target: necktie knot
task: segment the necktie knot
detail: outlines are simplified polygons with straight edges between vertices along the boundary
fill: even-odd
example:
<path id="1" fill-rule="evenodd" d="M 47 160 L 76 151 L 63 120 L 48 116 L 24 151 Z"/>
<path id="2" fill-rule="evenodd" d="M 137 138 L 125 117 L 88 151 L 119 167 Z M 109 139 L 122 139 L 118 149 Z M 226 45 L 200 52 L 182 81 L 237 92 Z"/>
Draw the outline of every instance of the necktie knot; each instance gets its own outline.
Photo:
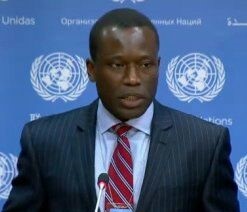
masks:
<path id="1" fill-rule="evenodd" d="M 117 125 L 112 126 L 113 131 L 120 137 L 126 134 L 132 127 L 124 123 L 118 123 L 120 124 L 115 124 Z"/>

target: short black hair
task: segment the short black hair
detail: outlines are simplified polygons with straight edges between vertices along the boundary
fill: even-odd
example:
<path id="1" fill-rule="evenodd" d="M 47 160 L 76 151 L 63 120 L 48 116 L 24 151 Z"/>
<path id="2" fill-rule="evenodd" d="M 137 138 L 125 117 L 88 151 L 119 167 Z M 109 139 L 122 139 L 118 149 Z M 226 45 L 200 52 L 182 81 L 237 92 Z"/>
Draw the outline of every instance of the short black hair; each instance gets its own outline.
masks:
<path id="1" fill-rule="evenodd" d="M 95 60 L 97 54 L 100 37 L 102 33 L 103 29 L 107 28 L 108 27 L 114 26 L 121 29 L 132 27 L 147 27 L 153 31 L 155 35 L 158 49 L 159 47 L 159 36 L 157 30 L 149 18 L 143 14 L 136 10 L 128 8 L 122 8 L 118 9 L 115 9 L 110 11 L 106 13 L 96 21 L 91 30 L 89 38 L 89 47 L 90 53 L 92 60 Z"/>

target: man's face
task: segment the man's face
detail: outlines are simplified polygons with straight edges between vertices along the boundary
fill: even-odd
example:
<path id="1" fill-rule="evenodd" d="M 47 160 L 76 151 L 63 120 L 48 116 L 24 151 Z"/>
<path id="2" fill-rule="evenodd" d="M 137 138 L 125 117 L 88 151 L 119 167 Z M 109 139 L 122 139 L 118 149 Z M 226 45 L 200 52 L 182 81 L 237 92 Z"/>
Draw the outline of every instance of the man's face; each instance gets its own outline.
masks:
<path id="1" fill-rule="evenodd" d="M 88 60 L 87 62 L 88 72 L 91 80 L 96 82 L 98 94 L 105 108 L 117 118 L 124 121 L 141 116 L 149 106 L 153 99 L 156 93 L 158 78 L 158 70 L 159 66 L 158 49 L 154 32 L 146 27 L 133 27 L 122 29 L 115 27 L 109 27 L 102 31 L 101 38 L 98 42 L 98 50 L 95 61 Z"/>

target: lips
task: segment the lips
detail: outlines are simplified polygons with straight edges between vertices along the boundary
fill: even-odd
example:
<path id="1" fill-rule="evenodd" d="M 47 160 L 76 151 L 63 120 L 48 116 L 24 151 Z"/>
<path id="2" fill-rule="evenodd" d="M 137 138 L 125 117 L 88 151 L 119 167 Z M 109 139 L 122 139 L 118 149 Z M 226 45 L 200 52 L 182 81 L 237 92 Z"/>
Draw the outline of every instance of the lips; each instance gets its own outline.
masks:
<path id="1" fill-rule="evenodd" d="M 138 107 L 142 105 L 144 101 L 144 97 L 138 94 L 127 94 L 120 97 L 120 102 L 123 107 L 131 109 L 134 108 Z"/>

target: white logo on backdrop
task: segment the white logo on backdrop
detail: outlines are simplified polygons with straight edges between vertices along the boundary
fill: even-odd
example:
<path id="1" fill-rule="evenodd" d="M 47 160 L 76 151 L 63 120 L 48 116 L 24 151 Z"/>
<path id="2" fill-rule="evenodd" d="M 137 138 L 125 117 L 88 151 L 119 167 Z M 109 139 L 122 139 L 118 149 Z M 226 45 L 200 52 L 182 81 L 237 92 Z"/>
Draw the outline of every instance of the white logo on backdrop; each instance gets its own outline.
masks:
<path id="1" fill-rule="evenodd" d="M 241 158 L 239 162 L 238 161 L 237 166 L 235 172 L 235 180 L 238 186 L 238 188 L 246 198 L 247 196 L 247 154 L 245 157 Z"/>
<path id="2" fill-rule="evenodd" d="M 9 195 L 11 188 L 12 188 L 11 183 L 12 179 L 17 175 L 17 170 L 16 165 L 17 161 L 17 157 L 11 154 L 8 156 L 1 152 L 0 153 L 0 198 L 5 199 L 7 199 Z"/>
<path id="3" fill-rule="evenodd" d="M 146 0 L 130 0 L 131 2 L 136 3 L 142 2 Z M 124 0 L 112 0 L 113 2 L 117 2 L 122 3 L 126 1 Z"/>
<path id="4" fill-rule="evenodd" d="M 206 101 L 210 101 L 219 94 L 222 89 L 225 82 L 225 74 L 224 67 L 220 59 L 214 56 L 210 57 L 200 53 L 191 53 L 182 57 L 178 56 L 172 59 L 168 66 L 166 73 L 166 81 L 170 90 L 176 97 L 182 101 L 190 102 L 196 99 L 201 102 Z"/>
<path id="5" fill-rule="evenodd" d="M 66 102 L 76 100 L 86 88 L 88 81 L 88 77 L 86 69 L 86 64 L 82 57 L 77 56 L 73 57 L 66 53 L 62 52 L 55 52 L 44 57 L 43 55 L 36 58 L 32 64 L 31 73 L 31 80 L 34 90 L 45 100 L 54 102 L 59 98 Z"/>

